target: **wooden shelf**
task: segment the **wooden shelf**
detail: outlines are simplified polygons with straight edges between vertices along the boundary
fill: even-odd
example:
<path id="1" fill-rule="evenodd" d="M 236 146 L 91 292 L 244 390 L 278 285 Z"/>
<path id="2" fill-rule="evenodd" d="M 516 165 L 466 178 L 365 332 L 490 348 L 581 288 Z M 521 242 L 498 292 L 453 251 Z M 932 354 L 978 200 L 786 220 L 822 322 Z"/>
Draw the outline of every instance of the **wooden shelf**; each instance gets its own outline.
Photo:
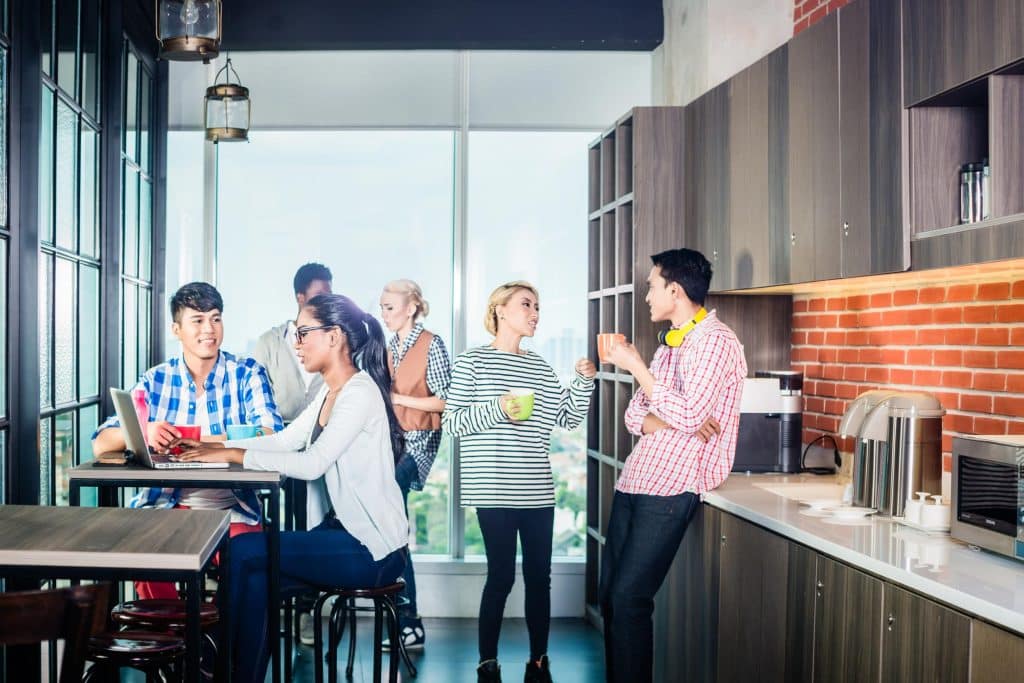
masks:
<path id="1" fill-rule="evenodd" d="M 634 192 L 629 192 L 619 197 L 614 200 L 595 209 L 590 210 L 589 217 L 592 220 L 599 219 L 601 215 L 615 211 L 618 207 L 633 203 L 634 199 Z"/>
<path id="2" fill-rule="evenodd" d="M 603 297 L 613 296 L 619 294 L 633 294 L 634 288 L 631 283 L 603 289 L 599 289 L 588 292 L 588 299 L 599 299 Z"/>
<path id="3" fill-rule="evenodd" d="M 910 221 L 912 237 L 936 236 L 963 229 L 984 228 L 1024 212 L 1024 132 L 1020 123 L 1024 118 L 1024 74 L 1004 73 L 989 76 L 943 94 L 909 110 L 910 168 Z M 961 224 L 959 173 L 962 164 L 981 162 L 985 159 L 990 160 L 989 216 L 983 220 Z"/>

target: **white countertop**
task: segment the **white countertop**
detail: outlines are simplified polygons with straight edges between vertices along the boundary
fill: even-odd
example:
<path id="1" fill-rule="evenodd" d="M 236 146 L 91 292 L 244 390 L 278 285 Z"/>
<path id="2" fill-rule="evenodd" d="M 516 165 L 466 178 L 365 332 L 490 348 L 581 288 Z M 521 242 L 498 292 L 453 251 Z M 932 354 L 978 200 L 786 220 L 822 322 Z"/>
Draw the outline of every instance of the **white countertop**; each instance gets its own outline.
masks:
<path id="1" fill-rule="evenodd" d="M 719 488 L 705 495 L 705 502 L 848 564 L 1024 636 L 1024 563 L 986 551 L 973 549 L 947 535 L 926 535 L 886 519 L 874 517 L 858 526 L 837 525 L 799 513 L 804 507 L 797 502 L 764 489 L 763 485 L 804 483 L 810 490 L 825 483 L 835 483 L 835 478 L 809 475 L 749 475 L 734 473 Z"/>

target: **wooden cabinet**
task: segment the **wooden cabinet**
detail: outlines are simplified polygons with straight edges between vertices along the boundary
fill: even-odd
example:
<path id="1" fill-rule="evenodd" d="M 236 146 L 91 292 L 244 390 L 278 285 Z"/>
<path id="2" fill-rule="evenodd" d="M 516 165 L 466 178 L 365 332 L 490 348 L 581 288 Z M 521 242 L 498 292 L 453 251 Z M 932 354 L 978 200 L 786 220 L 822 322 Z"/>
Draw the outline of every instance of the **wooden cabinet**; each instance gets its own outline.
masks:
<path id="1" fill-rule="evenodd" d="M 903 231 L 902 172 L 902 128 L 904 115 L 901 103 L 900 66 L 900 5 L 892 0 L 858 0 L 840 9 L 838 16 L 839 41 L 840 167 L 841 185 L 839 238 L 841 253 L 841 276 L 849 277 L 903 270 L 909 266 Z"/>
<path id="2" fill-rule="evenodd" d="M 905 85 L 904 104 L 911 106 L 1024 58 L 1024 4 L 1018 0 L 903 0 L 903 69 Z"/>
<path id="3" fill-rule="evenodd" d="M 1010 681 L 1019 679 L 1024 669 L 1024 638 L 1010 633 L 974 618 L 971 622 L 971 643 L 969 679 L 971 683 L 987 683 L 995 681 Z"/>
<path id="4" fill-rule="evenodd" d="M 790 283 L 836 278 L 841 275 L 840 251 L 837 247 L 840 233 L 840 174 L 838 36 L 837 14 L 830 14 L 809 29 L 795 36 L 788 45 L 788 198 L 790 233 Z"/>
<path id="5" fill-rule="evenodd" d="M 884 588 L 884 627 L 882 633 L 882 681 L 946 681 L 953 683 L 968 680 L 971 636 L 971 621 L 968 617 L 915 594 L 887 583 Z"/>
<path id="6" fill-rule="evenodd" d="M 817 561 L 815 620 L 814 675 L 816 680 L 844 682 L 877 681 L 879 672 L 879 635 L 883 584 L 880 580 L 819 554 Z M 884 680 L 914 680 L 897 678 Z"/>
<path id="7" fill-rule="evenodd" d="M 721 520 L 720 533 L 718 617 L 718 649 L 717 680 L 722 681 L 763 680 L 782 680 L 785 673 L 786 631 L 786 596 L 789 541 L 731 515 L 723 514 Z"/>
<path id="8" fill-rule="evenodd" d="M 715 679 L 718 645 L 717 631 L 713 626 L 718 623 L 720 523 L 721 513 L 711 506 L 700 505 L 690 524 L 663 585 L 655 598 L 654 629 L 654 681 L 685 681 L 693 683 L 712 683 Z"/>
<path id="9" fill-rule="evenodd" d="M 713 273 L 711 288 L 715 290 L 728 289 L 731 281 L 728 265 L 729 212 L 728 203 L 730 195 L 730 112 L 733 87 L 729 81 L 714 88 L 686 107 L 686 173 L 688 193 L 686 207 L 687 245 L 701 252 L 712 263 Z"/>
<path id="10" fill-rule="evenodd" d="M 1017 680 L 1024 669 L 1024 639 L 863 572 L 728 513 L 703 505 L 689 528 L 665 583 L 655 600 L 655 681 L 717 681 L 728 683 L 739 680 L 856 682 L 929 681 L 986 683 Z"/>
<path id="11" fill-rule="evenodd" d="M 785 177 L 786 150 L 787 70 L 788 46 L 783 46 L 730 79 L 728 154 L 729 182 L 726 250 L 727 250 L 729 282 L 718 289 L 743 289 L 773 285 L 789 280 L 789 231 Z"/>

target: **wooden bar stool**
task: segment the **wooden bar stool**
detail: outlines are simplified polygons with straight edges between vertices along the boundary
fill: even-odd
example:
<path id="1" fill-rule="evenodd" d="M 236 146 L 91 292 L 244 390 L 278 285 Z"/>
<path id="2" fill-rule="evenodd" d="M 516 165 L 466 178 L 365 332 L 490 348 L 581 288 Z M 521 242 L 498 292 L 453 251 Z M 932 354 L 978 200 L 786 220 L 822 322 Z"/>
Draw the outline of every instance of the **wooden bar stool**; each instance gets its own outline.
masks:
<path id="1" fill-rule="evenodd" d="M 89 641 L 87 659 L 92 664 L 83 679 L 83 683 L 108 680 L 108 676 L 125 667 L 145 672 L 147 683 L 158 683 L 163 681 L 180 680 L 184 673 L 185 642 L 180 636 L 142 631 L 125 631 L 104 633 L 92 636 Z"/>
<path id="2" fill-rule="evenodd" d="M 416 670 L 399 638 L 397 607 L 398 596 L 405 588 L 404 582 L 400 581 L 391 585 L 373 588 L 356 588 L 320 587 L 321 594 L 316 602 L 313 614 L 315 619 L 321 614 L 324 603 L 331 598 L 335 598 L 329 621 L 329 638 L 328 671 L 330 683 L 337 683 L 337 648 L 343 636 L 346 620 L 351 625 L 350 645 L 346 677 L 351 679 L 352 675 L 355 647 L 355 615 L 357 611 L 372 610 L 374 614 L 373 665 L 373 681 L 379 681 L 382 673 L 382 650 L 384 621 L 387 617 L 389 636 L 392 647 L 389 654 L 389 683 L 397 683 L 399 655 L 404 661 L 411 677 L 416 677 Z M 323 683 L 323 630 L 318 622 L 314 631 L 315 641 L 315 683 Z M 373 607 L 358 607 L 354 602 L 358 597 L 373 601 Z"/>

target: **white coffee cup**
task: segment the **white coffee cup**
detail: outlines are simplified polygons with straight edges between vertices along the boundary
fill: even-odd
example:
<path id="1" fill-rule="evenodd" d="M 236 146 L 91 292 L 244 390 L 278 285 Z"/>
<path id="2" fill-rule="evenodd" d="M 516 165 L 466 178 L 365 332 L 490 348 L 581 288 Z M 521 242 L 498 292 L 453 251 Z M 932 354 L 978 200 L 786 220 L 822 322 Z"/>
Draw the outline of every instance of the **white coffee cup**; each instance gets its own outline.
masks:
<path id="1" fill-rule="evenodd" d="M 905 505 L 904 515 L 904 519 L 909 522 L 915 524 L 921 524 L 921 509 L 926 503 L 926 499 L 929 494 L 926 492 L 916 492 L 917 499 L 908 498 Z"/>

